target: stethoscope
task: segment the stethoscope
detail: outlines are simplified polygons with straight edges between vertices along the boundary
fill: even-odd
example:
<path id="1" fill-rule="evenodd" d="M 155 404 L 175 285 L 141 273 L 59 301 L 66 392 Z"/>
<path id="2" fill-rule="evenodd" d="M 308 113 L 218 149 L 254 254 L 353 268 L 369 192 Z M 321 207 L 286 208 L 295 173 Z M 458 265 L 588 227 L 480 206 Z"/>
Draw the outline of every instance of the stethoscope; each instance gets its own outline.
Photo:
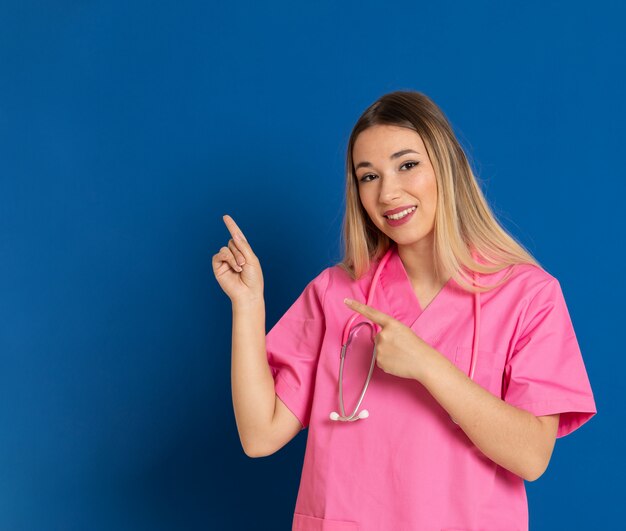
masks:
<path id="1" fill-rule="evenodd" d="M 356 415 L 362 402 L 371 378 L 375 364 L 376 356 L 376 348 L 374 347 L 371 363 L 367 377 L 356 406 L 351 415 L 347 416 L 345 410 L 343 396 L 343 370 L 346 351 L 354 333 L 361 326 L 370 326 L 373 339 L 374 333 L 374 329 L 372 324 L 368 322 L 364 322 L 360 323 L 351 329 L 352 324 L 357 317 L 363 317 L 356 311 L 348 321 L 345 326 L 342 336 L 342 347 L 340 357 L 339 382 L 339 403 L 341 415 L 334 411 L 330 413 L 330 420 L 351 421 L 367 418 L 369 414 L 368 410 L 364 409 Z M 473 380 L 477 358 L 480 324 L 480 293 L 475 291 L 474 298 L 474 329 L 469 377 Z M 366 305 L 370 305 L 373 299 L 374 292 L 380 275 L 385 265 L 393 253 L 394 249 L 393 244 L 387 251 L 379 263 L 373 277 L 370 287 L 367 300 Z M 476 274 L 473 270 L 472 275 L 476 285 Z M 454 418 L 450 417 L 453 422 L 458 425 Z"/>

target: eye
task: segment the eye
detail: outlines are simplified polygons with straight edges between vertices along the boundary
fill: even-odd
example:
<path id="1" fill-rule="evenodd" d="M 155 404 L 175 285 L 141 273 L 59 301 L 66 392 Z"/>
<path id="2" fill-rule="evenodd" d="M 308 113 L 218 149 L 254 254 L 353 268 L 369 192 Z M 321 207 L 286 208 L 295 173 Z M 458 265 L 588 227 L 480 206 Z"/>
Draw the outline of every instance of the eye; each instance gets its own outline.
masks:
<path id="1" fill-rule="evenodd" d="M 402 164 L 401 168 L 402 168 L 408 165 L 413 165 L 407 169 L 411 169 L 419 164 L 419 162 L 412 161 L 408 161 L 403 164 Z M 368 182 L 371 180 L 367 178 L 369 177 L 375 177 L 375 174 L 366 174 L 359 179 L 360 182 Z"/>
<path id="2" fill-rule="evenodd" d="M 408 164 L 412 164 L 411 168 L 418 165 L 419 163 L 420 162 L 408 161 L 401 166 L 402 167 Z"/>

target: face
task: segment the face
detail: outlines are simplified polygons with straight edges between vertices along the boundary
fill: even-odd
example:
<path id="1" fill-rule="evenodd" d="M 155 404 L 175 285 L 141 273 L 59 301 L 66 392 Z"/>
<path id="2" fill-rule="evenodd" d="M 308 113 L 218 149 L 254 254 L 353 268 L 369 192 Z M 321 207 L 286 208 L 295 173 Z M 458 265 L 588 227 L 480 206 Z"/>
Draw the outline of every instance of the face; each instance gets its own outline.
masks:
<path id="1" fill-rule="evenodd" d="M 434 171 L 420 135 L 413 130 L 403 127 L 388 125 L 375 125 L 361 132 L 356 139 L 353 149 L 353 163 L 355 168 L 360 199 L 362 204 L 375 226 L 399 245 L 406 245 L 432 243 L 437 196 L 437 185 Z M 404 218 L 395 220 L 385 216 L 389 210 L 395 211 L 401 215 L 407 210 L 412 210 Z"/>

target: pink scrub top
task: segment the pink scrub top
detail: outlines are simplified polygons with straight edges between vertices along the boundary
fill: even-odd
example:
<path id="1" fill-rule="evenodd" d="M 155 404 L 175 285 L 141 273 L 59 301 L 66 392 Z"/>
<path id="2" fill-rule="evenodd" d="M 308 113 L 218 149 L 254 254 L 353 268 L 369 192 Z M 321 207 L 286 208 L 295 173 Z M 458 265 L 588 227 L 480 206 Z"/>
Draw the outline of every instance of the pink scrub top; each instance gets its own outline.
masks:
<path id="1" fill-rule="evenodd" d="M 367 409 L 370 417 L 352 422 L 332 421 L 329 413 L 339 412 L 338 383 L 342 330 L 353 313 L 343 302 L 345 296 L 365 303 L 377 262 L 365 276 L 354 282 L 337 264 L 324 270 L 312 280 L 266 336 L 266 349 L 277 395 L 309 431 L 292 527 L 293 531 L 528 530 L 528 508 L 524 480 L 486 457 L 417 380 L 393 376 L 376 366 L 360 409 Z M 546 271 L 534 265 L 518 264 L 508 281 L 499 288 L 480 294 L 480 330 L 474 381 L 503 401 L 539 416 L 560 413 L 557 438 L 573 432 L 597 412 L 590 383 L 559 282 Z M 382 271 L 371 305 L 404 323 L 465 373 L 469 374 L 474 328 L 474 298 L 451 278 L 425 309 L 421 308 L 394 243 L 394 251 Z M 346 359 L 344 370 L 344 400 L 347 415 L 353 412 L 371 363 L 371 351 L 365 360 Z M 507 273 L 507 269 L 494 274 L 477 276 L 480 283 L 494 283 Z"/>

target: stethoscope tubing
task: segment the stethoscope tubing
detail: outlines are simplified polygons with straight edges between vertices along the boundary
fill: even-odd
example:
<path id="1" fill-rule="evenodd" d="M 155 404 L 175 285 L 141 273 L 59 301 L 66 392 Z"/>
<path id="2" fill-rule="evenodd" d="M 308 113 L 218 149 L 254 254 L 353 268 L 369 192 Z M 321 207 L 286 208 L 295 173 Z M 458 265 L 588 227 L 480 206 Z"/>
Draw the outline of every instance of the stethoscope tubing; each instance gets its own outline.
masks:
<path id="1" fill-rule="evenodd" d="M 343 370 L 348 342 L 354 332 L 359 326 L 366 325 L 371 325 L 366 322 L 360 323 L 351 330 L 352 324 L 361 314 L 355 312 L 349 319 L 344 328 L 342 336 L 342 346 L 340 356 L 339 383 L 339 395 L 340 415 L 334 412 L 329 416 L 333 420 L 337 420 L 347 422 L 355 421 L 369 416 L 369 412 L 366 409 L 357 415 L 357 412 L 363 400 L 374 370 L 376 358 L 376 346 L 374 349 L 369 371 L 354 411 L 350 415 L 346 415 L 343 398 Z M 469 378 L 473 380 L 477 358 L 477 354 L 479 341 L 480 319 L 480 292 L 476 291 L 474 295 L 474 329 L 471 360 L 470 365 Z M 370 305 L 372 301 L 376 286 L 380 275 L 385 265 L 391 256 L 394 246 L 390 246 L 378 265 L 373 277 L 368 294 L 366 305 Z M 476 274 L 473 270 L 472 274 L 475 286 L 476 284 Z M 458 425 L 454 418 L 450 417 L 453 422 Z M 378 326 L 374 323 L 374 327 Z"/>
<path id="2" fill-rule="evenodd" d="M 376 347 L 374 350 L 369 371 L 356 406 L 351 415 L 347 416 L 345 410 L 343 396 L 343 371 L 344 363 L 348 342 L 355 330 L 362 325 L 370 325 L 365 322 L 359 324 L 350 332 L 353 322 L 361 315 L 355 312 L 347 322 L 344 328 L 342 336 L 342 348 L 340 358 L 339 393 L 339 402 L 341 414 L 335 418 L 331 415 L 332 420 L 353 421 L 368 417 L 369 413 L 365 409 L 359 417 L 357 412 L 363 400 L 373 373 L 376 359 Z M 391 256 L 394 249 L 390 246 L 378 265 L 373 277 L 368 294 L 366 305 L 370 305 L 373 299 L 374 291 L 381 273 L 385 265 Z"/>
<path id="3" fill-rule="evenodd" d="M 343 387 L 341 382 L 343 382 L 343 369 L 347 345 L 347 343 L 342 346 L 342 349 L 340 367 L 340 377 L 339 394 L 341 414 L 338 420 L 351 421 L 357 420 L 360 418 L 366 418 L 363 416 L 356 416 L 357 412 L 363 400 L 374 370 L 376 358 L 375 347 L 367 377 L 359 398 L 354 410 L 350 416 L 346 416 L 343 397 Z M 359 326 L 370 324 L 364 322 L 359 324 L 352 330 L 352 335 Z"/>

